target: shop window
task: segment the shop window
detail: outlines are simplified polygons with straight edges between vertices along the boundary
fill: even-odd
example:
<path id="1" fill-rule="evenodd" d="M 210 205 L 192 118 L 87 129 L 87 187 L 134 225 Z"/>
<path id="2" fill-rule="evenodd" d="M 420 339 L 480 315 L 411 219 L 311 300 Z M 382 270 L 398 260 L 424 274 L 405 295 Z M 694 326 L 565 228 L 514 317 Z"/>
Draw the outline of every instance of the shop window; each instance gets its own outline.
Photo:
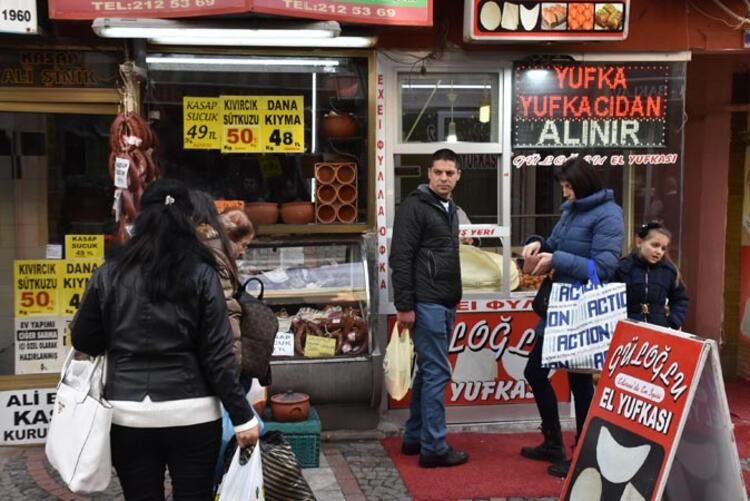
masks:
<path id="1" fill-rule="evenodd" d="M 400 131 L 399 142 L 404 143 L 460 142 L 492 143 L 498 142 L 499 130 L 497 121 L 498 91 L 498 74 L 468 73 L 422 74 L 400 73 L 397 81 L 401 100 Z"/>
<path id="2" fill-rule="evenodd" d="M 149 87 L 144 99 L 146 112 L 152 117 L 161 142 L 159 160 L 165 175 L 182 179 L 192 188 L 206 190 L 218 199 L 279 203 L 299 201 L 317 202 L 315 164 L 325 162 L 354 164 L 356 173 L 351 182 L 356 192 L 351 199 L 357 213 L 346 218 L 348 223 L 366 223 L 368 215 L 368 153 L 367 58 L 223 56 L 217 59 L 210 56 L 149 55 Z M 189 109 L 186 98 L 193 98 L 193 110 Z M 213 100 L 218 100 L 218 108 L 209 108 Z M 235 99 L 224 108 L 223 99 Z M 282 98 L 275 103 L 270 102 L 272 97 Z"/>

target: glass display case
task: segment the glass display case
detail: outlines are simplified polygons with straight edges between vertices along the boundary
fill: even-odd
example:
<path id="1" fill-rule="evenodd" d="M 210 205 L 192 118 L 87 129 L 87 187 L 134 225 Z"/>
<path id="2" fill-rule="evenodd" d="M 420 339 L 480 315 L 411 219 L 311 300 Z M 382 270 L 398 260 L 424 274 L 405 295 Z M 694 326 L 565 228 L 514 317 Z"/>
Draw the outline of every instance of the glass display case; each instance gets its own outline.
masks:
<path id="1" fill-rule="evenodd" d="M 305 359 L 362 356 L 370 353 L 371 347 L 369 290 L 366 255 L 362 238 L 358 236 L 349 237 L 312 236 L 302 239 L 259 237 L 238 261 L 239 272 L 248 292 L 257 297 L 262 285 L 264 301 L 276 314 L 280 323 L 274 355 L 276 359 Z"/>

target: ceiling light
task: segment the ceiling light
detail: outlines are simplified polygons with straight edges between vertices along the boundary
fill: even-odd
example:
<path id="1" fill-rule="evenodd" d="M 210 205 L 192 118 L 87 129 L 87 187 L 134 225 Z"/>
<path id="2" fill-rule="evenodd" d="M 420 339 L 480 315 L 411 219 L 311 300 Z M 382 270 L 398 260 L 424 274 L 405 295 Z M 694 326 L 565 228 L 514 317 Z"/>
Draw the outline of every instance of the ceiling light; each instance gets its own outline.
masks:
<path id="1" fill-rule="evenodd" d="M 98 36 L 108 38 L 167 38 L 174 37 L 189 39 L 191 43 L 198 43 L 199 38 L 208 38 L 232 40 L 236 43 L 249 39 L 259 39 L 266 40 L 277 38 L 296 39 L 302 41 L 313 39 L 327 39 L 338 37 L 342 31 L 338 22 L 333 21 L 289 24 L 276 24 L 270 21 L 263 24 L 261 28 L 249 28 L 243 25 L 224 23 L 201 24 L 174 20 L 147 19 L 98 18 L 92 22 L 92 29 Z"/>
<path id="2" fill-rule="evenodd" d="M 150 43 L 161 45 L 223 46 L 282 47 L 343 48 L 366 48 L 373 47 L 376 41 L 376 37 L 342 36 L 330 38 L 315 38 L 303 39 L 295 37 L 287 37 L 281 34 L 277 36 L 270 36 L 266 38 L 236 38 L 220 36 L 204 37 L 195 37 L 189 29 L 180 35 L 168 36 L 153 36 L 146 37 Z"/>
<path id="3" fill-rule="evenodd" d="M 341 62 L 335 59 L 279 58 L 245 57 L 198 56 L 159 56 L 155 55 L 146 57 L 146 63 L 155 66 L 185 66 L 198 65 L 203 66 L 207 65 L 228 66 L 314 66 L 323 67 L 338 66 Z"/>
<path id="4" fill-rule="evenodd" d="M 473 84 L 459 84 L 455 85 L 437 84 L 402 84 L 403 89 L 452 89 L 475 90 L 487 90 L 491 89 L 491 85 L 483 84 L 485 85 Z"/>
<path id="5" fill-rule="evenodd" d="M 449 124 L 448 129 L 448 133 L 446 137 L 446 142 L 451 143 L 456 143 L 458 140 L 456 130 L 456 125 L 452 118 Z"/>

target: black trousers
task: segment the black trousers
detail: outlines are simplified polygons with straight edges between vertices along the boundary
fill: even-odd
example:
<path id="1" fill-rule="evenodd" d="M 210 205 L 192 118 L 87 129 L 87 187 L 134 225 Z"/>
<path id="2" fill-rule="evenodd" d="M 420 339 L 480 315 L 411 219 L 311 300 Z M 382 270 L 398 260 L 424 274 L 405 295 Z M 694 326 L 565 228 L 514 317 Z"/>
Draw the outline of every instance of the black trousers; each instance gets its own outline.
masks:
<path id="1" fill-rule="evenodd" d="M 141 501 L 164 500 L 164 489 L 165 467 L 169 468 L 175 501 L 185 500 L 208 501 L 212 499 L 212 485 L 214 469 L 218 456 L 221 439 L 221 419 L 210 422 L 191 426 L 160 428 L 136 428 L 112 425 L 111 434 L 112 461 L 123 489 L 124 496 L 127 501 Z"/>
<path id="2" fill-rule="evenodd" d="M 534 396 L 542 421 L 543 429 L 560 428 L 560 423 L 557 398 L 548 378 L 550 369 L 541 367 L 542 345 L 542 338 L 537 335 L 537 341 L 529 357 L 524 373 L 526 379 L 533 390 Z M 577 436 L 580 436 L 594 394 L 593 379 L 591 374 L 572 373 L 568 372 L 569 384 L 574 397 L 576 420 Z"/>

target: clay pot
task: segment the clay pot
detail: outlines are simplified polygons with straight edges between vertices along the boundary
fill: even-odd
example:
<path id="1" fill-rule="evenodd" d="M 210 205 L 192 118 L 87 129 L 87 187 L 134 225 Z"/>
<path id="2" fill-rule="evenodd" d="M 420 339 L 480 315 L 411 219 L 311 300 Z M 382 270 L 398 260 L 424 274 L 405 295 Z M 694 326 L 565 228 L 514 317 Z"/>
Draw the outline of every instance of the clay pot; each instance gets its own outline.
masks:
<path id="1" fill-rule="evenodd" d="M 350 75 L 341 75 L 336 78 L 336 83 L 337 93 L 339 97 L 347 98 L 351 98 L 357 96 L 359 89 L 359 82 L 356 76 Z"/>
<path id="2" fill-rule="evenodd" d="M 339 185 L 337 194 L 339 201 L 345 204 L 352 204 L 356 201 L 357 197 L 357 190 L 353 185 L 349 184 L 344 184 L 340 186 Z"/>
<path id="3" fill-rule="evenodd" d="M 315 166 L 315 177 L 318 182 L 323 183 L 330 183 L 334 181 L 336 172 L 334 168 L 331 164 L 325 163 L 317 163 Z"/>
<path id="4" fill-rule="evenodd" d="M 281 219 L 286 224 L 307 224 L 313 221 L 314 215 L 313 205 L 311 202 L 301 201 L 295 201 L 282 204 L 281 209 Z"/>
<path id="5" fill-rule="evenodd" d="M 357 213 L 356 209 L 353 205 L 347 204 L 343 204 L 338 207 L 337 212 L 337 219 L 342 223 L 349 224 L 355 222 L 357 217 Z"/>
<path id="6" fill-rule="evenodd" d="M 336 218 L 336 206 L 327 204 L 322 204 L 317 207 L 316 215 L 318 222 L 325 224 L 329 224 L 335 222 Z"/>
<path id="7" fill-rule="evenodd" d="M 351 114 L 340 114 L 332 111 L 325 115 L 321 124 L 321 128 L 324 135 L 329 138 L 351 137 L 356 135 L 358 129 L 358 125 L 355 117 Z"/>
<path id="8" fill-rule="evenodd" d="M 310 399 L 309 395 L 302 393 L 296 393 L 289 390 L 286 392 L 273 395 L 270 400 L 272 416 L 275 421 L 282 422 L 287 422 L 302 421 L 306 420 L 309 414 L 310 406 Z"/>
<path id="9" fill-rule="evenodd" d="M 279 208 L 277 203 L 267 202 L 253 202 L 245 205 L 245 212 L 251 221 L 256 225 L 266 225 L 277 224 L 279 213 Z"/>
<path id="10" fill-rule="evenodd" d="M 325 204 L 329 204 L 335 202 L 337 196 L 337 192 L 336 188 L 332 185 L 328 184 L 322 184 L 318 186 L 317 191 L 317 198 L 318 202 Z"/>
<path id="11" fill-rule="evenodd" d="M 351 163 L 343 163 L 338 166 L 336 170 L 336 180 L 343 184 L 353 183 L 356 178 L 356 168 L 355 164 Z"/>

